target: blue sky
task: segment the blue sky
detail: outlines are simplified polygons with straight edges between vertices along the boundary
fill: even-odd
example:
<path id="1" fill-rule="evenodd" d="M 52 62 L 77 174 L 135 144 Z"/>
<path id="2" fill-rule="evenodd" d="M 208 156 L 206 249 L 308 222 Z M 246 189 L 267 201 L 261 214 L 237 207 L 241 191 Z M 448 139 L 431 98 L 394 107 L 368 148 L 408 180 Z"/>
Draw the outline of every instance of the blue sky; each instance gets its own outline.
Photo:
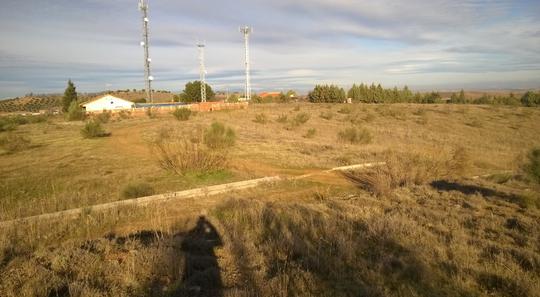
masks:
<path id="1" fill-rule="evenodd" d="M 155 77 L 155 88 L 179 92 L 187 81 L 198 79 L 196 40 L 206 41 L 208 82 L 217 89 L 241 90 L 243 82 L 243 41 L 237 27 L 247 23 L 255 29 L 251 41 L 254 90 L 307 90 L 317 83 L 337 83 L 346 88 L 355 82 L 379 82 L 386 86 L 407 85 L 415 89 L 460 89 L 540 88 L 540 1 L 482 0 L 410 0 L 406 1 L 320 0 L 225 1 L 211 0 L 150 0 L 150 19 L 152 70 Z M 88 92 L 110 89 L 143 88 L 143 53 L 139 44 L 141 37 L 141 21 L 136 0 L 3 0 L 0 15 L 1 40 L 0 49 L 0 98 L 22 95 L 29 92 L 62 92 L 69 77 L 75 82 L 79 91 Z"/>

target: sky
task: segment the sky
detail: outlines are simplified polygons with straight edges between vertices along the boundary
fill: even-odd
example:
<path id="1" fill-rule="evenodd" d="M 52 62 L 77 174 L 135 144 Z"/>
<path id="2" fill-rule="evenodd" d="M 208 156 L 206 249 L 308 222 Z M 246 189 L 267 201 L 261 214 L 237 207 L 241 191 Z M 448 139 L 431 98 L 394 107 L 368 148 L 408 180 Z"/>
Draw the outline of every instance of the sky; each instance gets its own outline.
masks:
<path id="1" fill-rule="evenodd" d="M 344 87 L 361 82 L 382 84 L 388 87 L 407 85 L 418 90 L 540 88 L 540 0 L 411 0 L 403 1 L 379 0 L 275 0 L 269 1 L 249 0 L 149 0 L 150 51 L 155 88 L 181 92 L 185 83 L 199 78 L 197 41 L 204 41 L 206 45 L 207 82 L 218 90 L 241 90 L 244 82 L 243 35 L 238 31 L 241 25 L 252 25 L 251 51 L 253 90 L 258 91 L 295 89 L 302 92 L 311 89 L 315 84 L 334 83 Z M 0 12 L 0 99 L 31 93 L 62 93 L 68 79 L 72 79 L 80 92 L 144 88 L 143 51 L 140 45 L 142 22 L 137 0 L 3 0 Z"/>

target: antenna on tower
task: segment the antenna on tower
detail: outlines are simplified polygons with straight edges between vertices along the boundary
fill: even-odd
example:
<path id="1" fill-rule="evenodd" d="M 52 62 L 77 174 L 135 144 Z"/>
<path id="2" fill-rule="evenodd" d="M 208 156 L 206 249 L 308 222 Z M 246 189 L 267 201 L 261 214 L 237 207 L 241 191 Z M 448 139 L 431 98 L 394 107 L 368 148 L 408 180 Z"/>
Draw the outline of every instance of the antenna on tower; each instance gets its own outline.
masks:
<path id="1" fill-rule="evenodd" d="M 143 39 L 140 43 L 144 50 L 144 65 L 145 85 L 146 95 L 148 100 L 153 103 L 153 98 L 152 94 L 151 83 L 154 79 L 151 74 L 150 67 L 151 60 L 149 56 L 149 34 L 148 25 L 149 21 L 148 16 L 148 0 L 139 0 L 139 9 L 142 13 L 143 29 Z"/>
<path id="2" fill-rule="evenodd" d="M 200 86 L 201 98 L 201 102 L 206 102 L 206 85 L 205 78 L 206 72 L 205 63 L 204 59 L 205 59 L 204 53 L 205 45 L 204 43 L 198 42 L 197 45 L 199 52 L 200 73 Z"/>
<path id="3" fill-rule="evenodd" d="M 245 72 L 246 76 L 245 87 L 245 100 L 250 101 L 251 99 L 251 91 L 250 72 L 250 68 L 249 47 L 249 37 L 252 32 L 252 28 L 249 27 L 249 26 L 245 26 L 240 28 L 240 32 L 244 35 L 245 58 Z"/>

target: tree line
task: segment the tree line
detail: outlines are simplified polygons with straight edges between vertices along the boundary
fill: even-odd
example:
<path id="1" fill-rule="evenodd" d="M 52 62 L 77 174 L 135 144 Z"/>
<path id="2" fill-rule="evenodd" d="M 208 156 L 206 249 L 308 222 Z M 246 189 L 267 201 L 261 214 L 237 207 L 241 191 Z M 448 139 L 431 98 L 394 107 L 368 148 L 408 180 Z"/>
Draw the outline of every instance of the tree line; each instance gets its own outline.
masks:
<path id="1" fill-rule="evenodd" d="M 530 91 L 526 93 L 520 98 L 511 93 L 509 96 L 497 96 L 485 95 L 479 98 L 474 99 L 466 97 L 463 90 L 452 94 L 450 98 L 444 100 L 439 92 L 429 92 L 427 93 L 413 92 L 406 86 L 402 88 L 384 88 L 379 84 L 377 85 L 373 84 L 369 85 L 363 83 L 359 84 L 354 84 L 347 92 L 342 88 L 336 85 L 316 85 L 314 89 L 308 94 L 308 101 L 315 103 L 341 103 L 345 102 L 350 98 L 352 102 L 361 103 L 422 103 L 426 104 L 443 103 L 463 104 L 467 103 L 472 104 L 490 104 L 511 105 L 540 106 L 540 94 Z"/>

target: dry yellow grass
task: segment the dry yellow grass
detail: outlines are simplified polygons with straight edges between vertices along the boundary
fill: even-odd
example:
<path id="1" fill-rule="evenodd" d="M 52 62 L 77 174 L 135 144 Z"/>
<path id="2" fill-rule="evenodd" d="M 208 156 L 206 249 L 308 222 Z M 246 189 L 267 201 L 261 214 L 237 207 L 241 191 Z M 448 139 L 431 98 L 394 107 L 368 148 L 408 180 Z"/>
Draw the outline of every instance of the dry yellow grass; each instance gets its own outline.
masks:
<path id="1" fill-rule="evenodd" d="M 539 211 L 523 203 L 522 194 L 538 195 L 538 187 L 517 176 L 518 158 L 540 143 L 540 110 L 517 107 L 426 105 L 350 105 L 347 113 L 339 113 L 344 105 L 253 105 L 247 110 L 200 113 L 186 122 L 179 122 L 170 115 L 160 115 L 156 118 L 113 119 L 104 126 L 113 134 L 108 138 L 88 140 L 78 135 L 83 123 L 66 123 L 58 119 L 43 123 L 20 126 L 15 132 L 29 139 L 35 146 L 27 150 L 0 156 L 0 220 L 123 199 L 122 190 L 131 183 L 146 183 L 158 193 L 276 174 L 299 175 L 341 165 L 383 160 L 390 156 L 403 156 L 412 152 L 444 161 L 460 146 L 467 152 L 471 164 L 463 174 L 456 174 L 459 168 L 448 163 L 441 174 L 426 170 L 393 190 L 390 195 L 374 196 L 337 175 L 315 175 L 310 182 L 291 181 L 244 192 L 156 205 L 146 208 L 131 208 L 102 213 L 85 213 L 81 218 L 24 224 L 0 231 L 0 296 L 406 296 L 539 296 L 540 270 Z M 194 131 L 201 131 L 216 120 L 236 130 L 236 144 L 229 154 L 231 167 L 227 172 L 209 176 L 177 176 L 161 168 L 149 144 L 162 127 L 169 127 L 180 135 L 189 135 Z M 370 144 L 350 144 L 338 141 L 339 130 L 352 126 L 368 129 L 374 138 Z M 294 119 L 300 112 L 310 115 L 310 119 L 299 127 L 277 118 Z M 462 177 L 507 171 L 509 176 L 489 177 L 473 180 Z M 254 116 L 265 113 L 269 121 L 264 125 L 253 123 Z M 399 170 L 416 169 L 416 162 L 409 162 Z M 314 137 L 304 137 L 309 129 L 316 129 Z"/>

